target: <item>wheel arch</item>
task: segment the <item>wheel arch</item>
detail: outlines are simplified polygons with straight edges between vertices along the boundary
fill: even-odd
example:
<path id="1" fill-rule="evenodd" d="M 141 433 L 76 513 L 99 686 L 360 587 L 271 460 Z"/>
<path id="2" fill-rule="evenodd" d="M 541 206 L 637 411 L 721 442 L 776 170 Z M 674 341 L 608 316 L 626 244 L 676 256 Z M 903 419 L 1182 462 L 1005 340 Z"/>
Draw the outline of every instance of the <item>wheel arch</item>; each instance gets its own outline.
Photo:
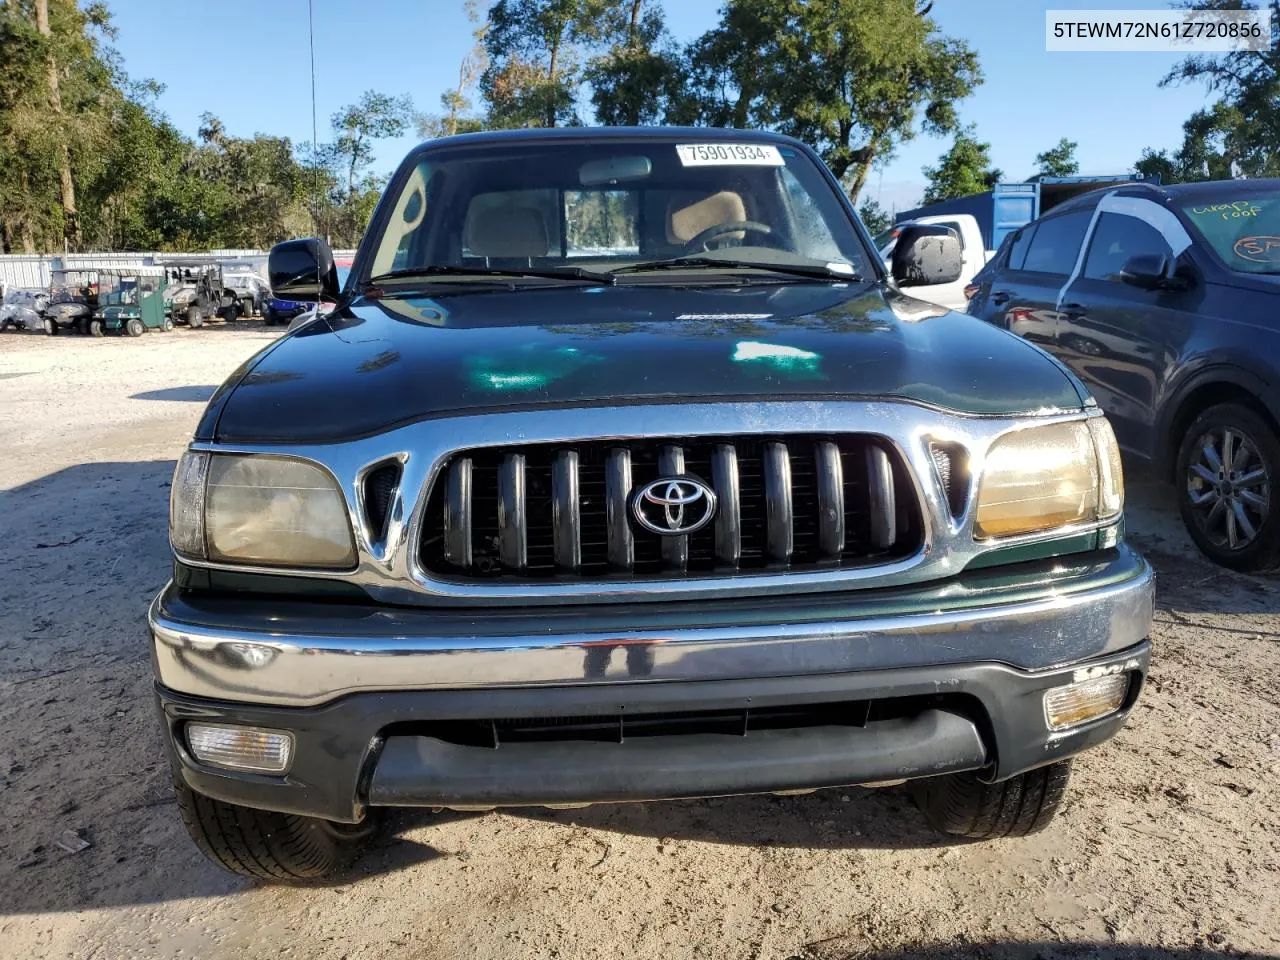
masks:
<path id="1" fill-rule="evenodd" d="M 1275 388 L 1260 376 L 1244 368 L 1232 366 L 1215 366 L 1196 374 L 1179 387 L 1166 404 L 1157 431 L 1157 464 L 1161 477 L 1172 480 L 1176 458 L 1184 433 L 1196 416 L 1210 407 L 1221 403 L 1232 402 L 1249 408 L 1265 419 L 1280 437 L 1280 398 L 1276 394 Z"/>

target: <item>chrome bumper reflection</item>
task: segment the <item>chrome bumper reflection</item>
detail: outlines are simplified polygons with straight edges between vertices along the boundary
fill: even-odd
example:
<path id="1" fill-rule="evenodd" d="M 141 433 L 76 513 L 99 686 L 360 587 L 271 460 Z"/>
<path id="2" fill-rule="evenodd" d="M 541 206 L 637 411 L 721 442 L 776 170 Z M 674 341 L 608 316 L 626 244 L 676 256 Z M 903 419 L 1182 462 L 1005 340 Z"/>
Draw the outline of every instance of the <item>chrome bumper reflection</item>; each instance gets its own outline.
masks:
<path id="1" fill-rule="evenodd" d="M 214 627 L 180 622 L 165 614 L 162 592 L 148 611 L 157 680 L 171 690 L 215 699 L 289 706 L 315 705 L 354 692 L 504 686 L 736 679 L 842 673 L 885 668 L 994 661 L 1029 670 L 1053 668 L 1125 649 L 1148 637 L 1152 613 L 1153 576 L 1142 561 L 1134 576 L 1123 582 L 1040 600 L 934 613 L 819 622 L 607 632 L 539 633 L 537 614 L 530 614 L 525 632 L 502 636 L 406 634 L 403 622 L 386 616 L 383 632 L 361 629 L 360 635 L 271 631 L 269 623 Z"/>

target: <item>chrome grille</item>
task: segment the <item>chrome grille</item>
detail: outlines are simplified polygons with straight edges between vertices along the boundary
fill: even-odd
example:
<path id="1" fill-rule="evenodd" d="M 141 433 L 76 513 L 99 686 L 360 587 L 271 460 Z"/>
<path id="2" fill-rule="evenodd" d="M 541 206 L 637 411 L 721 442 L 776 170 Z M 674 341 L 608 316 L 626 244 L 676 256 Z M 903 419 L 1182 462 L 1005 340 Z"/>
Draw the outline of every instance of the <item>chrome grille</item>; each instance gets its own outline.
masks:
<path id="1" fill-rule="evenodd" d="M 449 579 L 682 578 L 749 571 L 809 570 L 867 566 L 901 559 L 918 552 L 923 538 L 920 506 L 904 462 L 888 442 L 872 434 L 830 436 L 706 437 L 627 441 L 594 441 L 469 450 L 453 454 L 441 468 L 428 497 L 419 547 L 423 569 Z M 632 523 L 628 503 L 633 491 L 658 477 L 693 476 L 715 489 L 718 508 L 713 522 L 687 535 L 659 536 Z"/>

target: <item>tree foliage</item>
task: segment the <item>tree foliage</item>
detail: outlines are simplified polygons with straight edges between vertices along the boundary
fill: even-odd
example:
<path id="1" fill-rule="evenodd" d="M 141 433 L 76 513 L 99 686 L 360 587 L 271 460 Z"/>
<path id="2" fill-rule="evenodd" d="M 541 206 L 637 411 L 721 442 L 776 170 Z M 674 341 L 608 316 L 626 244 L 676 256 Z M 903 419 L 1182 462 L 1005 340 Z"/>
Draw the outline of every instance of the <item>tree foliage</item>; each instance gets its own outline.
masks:
<path id="1" fill-rule="evenodd" d="M 1035 159 L 1038 175 L 1048 177 L 1066 177 L 1075 175 L 1079 169 L 1079 164 L 1075 157 L 1075 153 L 1078 143 L 1063 136 L 1056 145 L 1037 155 Z"/>
<path id="2" fill-rule="evenodd" d="M 924 167 L 923 172 L 929 182 L 922 201 L 926 205 L 946 200 L 970 195 L 988 190 L 1002 178 L 1002 171 L 992 168 L 989 154 L 990 144 L 977 141 L 975 129 L 970 126 L 961 129 L 949 150 L 940 156 L 937 167 Z"/>
<path id="3" fill-rule="evenodd" d="M 899 144 L 920 132 L 949 133 L 957 128 L 955 105 L 982 81 L 976 53 L 962 41 L 942 35 L 925 5 L 909 0 L 726 0 L 716 26 L 681 49 L 669 35 L 658 0 L 498 0 L 490 7 L 485 44 L 489 65 L 479 85 L 487 107 L 486 122 L 493 127 L 553 126 L 582 123 L 578 110 L 584 87 L 589 88 L 595 121 L 607 125 L 669 123 L 766 128 L 793 135 L 813 145 L 856 197 L 874 160 L 890 157 Z"/>
<path id="4" fill-rule="evenodd" d="M 887 230 L 893 223 L 893 218 L 888 211 L 884 210 L 877 200 L 866 197 L 858 207 L 858 215 L 861 220 L 873 237 Z"/>
<path id="5" fill-rule="evenodd" d="M 438 137 L 478 131 L 484 127 L 484 120 L 473 113 L 472 92 L 489 65 L 488 53 L 485 44 L 489 28 L 488 20 L 481 15 L 477 0 L 464 0 L 464 8 L 467 18 L 474 28 L 472 33 L 473 45 L 460 60 L 457 85 L 441 95 L 440 100 L 443 113 L 436 115 L 424 115 L 417 118 L 418 135 L 425 137 Z"/>
<path id="6" fill-rule="evenodd" d="M 96 3 L 81 5 L 71 0 L 0 0 L 0 246 L 4 252 L 44 252 L 68 249 L 155 249 L 264 248 L 286 237 L 322 232 L 340 246 L 354 245 L 364 229 L 383 182 L 371 172 L 374 141 L 403 134 L 415 117 L 410 99 L 370 91 L 332 117 L 332 140 L 318 147 L 263 133 L 244 138 L 232 135 L 214 114 L 203 115 L 195 139 L 182 135 L 156 107 L 160 85 L 127 78 L 108 42 L 115 36 L 106 8 Z M 58 82 L 55 96 L 49 70 L 51 62 Z"/>
<path id="7" fill-rule="evenodd" d="M 1280 177 L 1280 49 L 1280 0 L 1270 0 L 1272 34 L 1270 50 L 1193 55 L 1182 60 L 1161 82 L 1162 86 L 1191 82 L 1203 83 L 1211 95 L 1216 94 L 1219 99 L 1196 112 L 1183 124 L 1183 144 L 1173 151 L 1146 149 L 1134 169 L 1145 175 L 1159 175 L 1165 183 L 1237 177 Z M 1259 3 L 1239 0 L 1197 0 L 1184 6 L 1211 15 L 1216 12 L 1259 7 Z"/>
<path id="8" fill-rule="evenodd" d="M 976 53 L 962 41 L 942 35 L 935 22 L 908 0 L 728 0 L 719 25 L 691 45 L 689 61 L 700 123 L 764 127 L 790 134 L 814 146 L 854 197 L 859 193 L 873 161 L 891 156 L 898 145 L 923 131 L 938 135 L 957 129 L 955 105 L 983 81 Z"/>

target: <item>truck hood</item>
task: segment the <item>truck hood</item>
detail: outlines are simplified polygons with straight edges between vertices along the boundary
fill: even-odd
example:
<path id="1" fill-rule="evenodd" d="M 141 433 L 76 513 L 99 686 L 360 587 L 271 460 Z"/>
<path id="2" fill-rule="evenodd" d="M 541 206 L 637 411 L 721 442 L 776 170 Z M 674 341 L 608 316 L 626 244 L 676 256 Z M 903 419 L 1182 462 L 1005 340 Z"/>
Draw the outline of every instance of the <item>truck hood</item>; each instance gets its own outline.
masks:
<path id="1" fill-rule="evenodd" d="M 358 299 L 271 345 L 240 368 L 214 395 L 198 429 L 196 438 L 235 442 L 331 442 L 364 436 L 419 419 L 577 404 L 797 398 L 902 399 L 974 415 L 1011 415 L 1082 407 L 1082 394 L 1065 370 L 1040 349 L 975 318 L 950 312 L 873 283 L 681 288 L 673 286 L 545 287 L 514 292 L 473 289 L 415 298 Z"/>

